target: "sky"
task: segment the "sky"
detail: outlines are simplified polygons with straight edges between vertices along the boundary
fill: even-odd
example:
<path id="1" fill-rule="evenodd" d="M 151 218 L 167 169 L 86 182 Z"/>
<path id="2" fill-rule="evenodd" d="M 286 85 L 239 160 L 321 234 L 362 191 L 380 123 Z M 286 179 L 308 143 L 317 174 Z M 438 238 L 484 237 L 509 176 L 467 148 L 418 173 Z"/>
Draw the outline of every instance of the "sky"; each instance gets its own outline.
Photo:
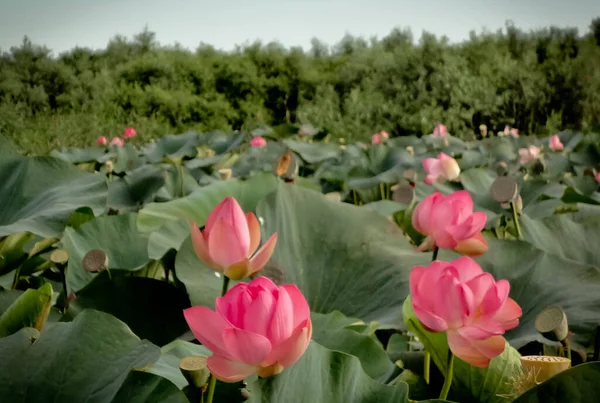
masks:
<path id="1" fill-rule="evenodd" d="M 425 30 L 440 36 L 445 34 L 453 43 L 468 39 L 470 31 L 495 31 L 505 26 L 506 21 L 510 20 L 519 28 L 529 30 L 553 25 L 563 27 L 577 27 L 581 33 L 587 32 L 592 19 L 600 16 L 600 0 L 346 0 L 19 0 L 0 0 L 0 49 L 5 50 L 20 44 L 25 34 L 36 44 L 48 46 L 56 54 L 78 46 L 96 49 L 105 47 L 109 40 L 118 34 L 130 37 L 142 31 L 146 25 L 163 45 L 178 43 L 187 48 L 194 49 L 202 42 L 227 50 L 258 39 L 264 42 L 277 41 L 286 46 L 301 46 L 309 50 L 312 37 L 331 45 L 337 43 L 347 33 L 368 38 L 385 36 L 395 27 L 411 29 L 416 38 Z"/>

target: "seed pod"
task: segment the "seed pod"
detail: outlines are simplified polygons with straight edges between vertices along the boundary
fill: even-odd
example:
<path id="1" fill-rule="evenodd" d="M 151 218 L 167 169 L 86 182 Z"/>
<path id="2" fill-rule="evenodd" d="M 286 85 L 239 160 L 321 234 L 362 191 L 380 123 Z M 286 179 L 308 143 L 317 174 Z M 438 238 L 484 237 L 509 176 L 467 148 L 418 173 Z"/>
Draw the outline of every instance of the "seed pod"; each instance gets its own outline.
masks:
<path id="1" fill-rule="evenodd" d="M 83 268 L 85 271 L 93 273 L 100 272 L 108 268 L 108 258 L 106 254 L 102 250 L 98 249 L 94 249 L 88 252 L 87 252 L 83 259 Z"/>
<path id="2" fill-rule="evenodd" d="M 513 177 L 509 176 L 500 176 L 495 179 L 490 188 L 490 192 L 493 199 L 500 203 L 508 203 L 516 200 L 518 193 L 518 186 L 516 181 Z"/>

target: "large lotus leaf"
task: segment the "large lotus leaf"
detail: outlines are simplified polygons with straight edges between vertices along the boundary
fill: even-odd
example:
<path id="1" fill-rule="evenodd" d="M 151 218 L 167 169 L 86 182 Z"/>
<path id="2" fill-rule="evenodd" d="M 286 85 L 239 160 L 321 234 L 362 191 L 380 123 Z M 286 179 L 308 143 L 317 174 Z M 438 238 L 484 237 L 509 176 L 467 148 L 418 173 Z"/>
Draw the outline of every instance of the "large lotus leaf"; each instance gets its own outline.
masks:
<path id="1" fill-rule="evenodd" d="M 297 154 L 305 161 L 310 164 L 318 164 L 330 159 L 336 158 L 340 153 L 339 145 L 327 143 L 309 143 L 287 139 L 283 141 L 284 144 Z"/>
<path id="2" fill-rule="evenodd" d="M 454 376 L 450 397 L 462 403 L 490 403 L 494 402 L 503 403 L 507 400 L 500 395 L 509 393 L 511 389 L 509 381 L 517 375 L 521 369 L 520 354 L 506 342 L 504 353 L 492 360 L 488 368 L 477 368 L 456 357 L 454 364 Z M 448 349 L 446 333 L 432 333 L 425 330 L 417 318 L 412 308 L 410 297 L 405 300 L 403 308 L 404 320 L 408 327 L 419 339 L 430 353 L 433 361 L 445 376 L 448 369 L 447 363 Z"/>
<path id="3" fill-rule="evenodd" d="M 564 194 L 566 187 L 561 184 L 553 182 L 549 182 L 542 180 L 523 180 L 519 177 L 518 184 L 519 193 L 522 199 L 523 206 L 525 207 L 537 201 L 542 197 L 547 197 L 556 199 L 560 199 Z"/>
<path id="4" fill-rule="evenodd" d="M 107 206 L 116 210 L 134 210 L 146 203 L 152 201 L 156 193 L 165 183 L 165 174 L 159 166 L 151 165 L 144 165 L 134 170 L 124 177 L 109 183 Z"/>
<path id="5" fill-rule="evenodd" d="M 598 385 L 600 381 L 600 362 L 591 362 L 576 366 L 556 375 L 544 382 L 531 389 L 512 402 L 516 403 L 598 403 Z"/>
<path id="6" fill-rule="evenodd" d="M 145 164 L 145 160 L 138 155 L 138 151 L 130 144 L 126 144 L 122 147 L 114 146 L 111 147 L 115 155 L 115 159 L 113 167 L 113 172 L 118 173 L 122 173 L 126 172 L 131 171 Z"/>
<path id="7" fill-rule="evenodd" d="M 169 221 L 158 230 L 150 233 L 148 244 L 148 255 L 150 259 L 158 260 L 162 258 L 170 249 L 179 250 L 180 246 L 189 235 L 190 233 L 190 223 L 185 220 Z"/>
<path id="8" fill-rule="evenodd" d="M 201 187 L 193 176 L 189 172 L 185 166 L 178 166 L 171 164 L 162 164 L 161 166 L 164 171 L 165 184 L 156 194 L 155 201 L 160 202 L 170 201 L 176 199 L 184 197 L 200 189 Z M 208 175 L 203 178 L 209 177 Z"/>
<path id="9" fill-rule="evenodd" d="M 52 286 L 47 283 L 37 289 L 28 289 L 22 294 L 9 306 L 4 310 L 0 316 L 0 338 L 5 337 L 14 333 L 25 327 L 31 327 L 41 331 L 49 314 L 52 303 Z"/>
<path id="10" fill-rule="evenodd" d="M 232 175 L 235 177 L 247 177 L 256 172 L 274 172 L 278 162 L 285 152 L 285 148 L 283 144 L 278 142 L 268 142 L 266 147 L 260 148 L 250 148 L 240 155 L 239 156 L 232 168 Z"/>
<path id="11" fill-rule="evenodd" d="M 523 313 L 518 327 L 506 333 L 506 338 L 515 348 L 519 348 L 532 341 L 548 342 L 535 329 L 534 322 L 537 315 L 548 306 L 555 305 L 562 307 L 567 315 L 570 329 L 576 336 L 576 341 L 587 346 L 593 338 L 597 326 L 600 321 L 600 301 L 597 297 L 600 293 L 600 274 L 596 268 L 559 257 L 551 253 L 540 250 L 528 242 L 512 240 L 501 240 L 487 237 L 489 250 L 476 260 L 484 270 L 493 274 L 494 278 L 508 280 L 511 285 L 510 296 L 521 306 Z M 440 260 L 451 261 L 459 257 L 456 253 L 441 250 L 438 256 Z"/>
<path id="12" fill-rule="evenodd" d="M 545 154 L 544 159 L 546 163 L 546 167 L 548 174 L 549 178 L 555 178 L 559 179 L 563 177 L 565 173 L 570 172 L 571 166 L 568 156 L 562 153 L 551 152 Z"/>
<path id="13" fill-rule="evenodd" d="M 84 206 L 92 208 L 94 213 L 98 214 L 104 211 L 107 195 L 107 186 L 103 176 L 85 173 L 65 161 L 50 157 L 17 157 L 0 160 L 0 228 L 0 236 L 27 231 L 46 237 L 53 237 L 60 234 L 73 211 Z"/>
<path id="14" fill-rule="evenodd" d="M 408 206 L 400 203 L 388 200 L 379 200 L 381 201 L 372 202 L 361 206 L 361 208 L 373 211 L 385 217 L 390 217 L 395 213 L 399 211 L 404 210 L 408 208 Z"/>
<path id="15" fill-rule="evenodd" d="M 600 238 L 600 216 L 590 218 L 584 222 L 575 222 L 571 220 L 568 214 L 561 214 L 539 220 L 534 220 L 524 215 L 521 218 L 521 226 L 523 230 L 524 239 L 528 240 L 538 248 L 550 254 L 558 256 L 565 259 L 574 261 L 600 268 L 600 255 L 598 252 L 598 241 Z"/>
<path id="16" fill-rule="evenodd" d="M 461 170 L 465 170 L 471 168 L 479 166 L 484 165 L 488 162 L 488 156 L 484 154 L 477 150 L 467 150 L 462 153 L 461 158 L 457 160 L 458 163 Z"/>
<path id="17" fill-rule="evenodd" d="M 383 347 L 374 335 L 359 332 L 352 328 L 352 327 L 363 322 L 347 318 L 339 312 L 333 312 L 326 314 L 311 313 L 313 327 L 313 340 L 325 347 L 329 349 L 346 353 L 359 358 L 364 371 L 372 378 L 384 383 L 388 381 L 396 368 L 394 364 L 389 359 Z"/>
<path id="18" fill-rule="evenodd" d="M 587 195 L 583 194 L 579 191 L 574 188 L 569 186 L 565 190 L 563 195 L 560 200 L 565 203 L 584 203 L 594 205 L 600 205 L 599 197 L 597 192 L 592 193 L 591 195 Z"/>
<path id="19" fill-rule="evenodd" d="M 96 218 L 82 225 L 78 229 L 66 228 L 62 241 L 69 257 L 66 279 L 68 292 L 77 292 L 93 280 L 97 274 L 84 271 L 82 262 L 86 253 L 94 249 L 100 249 L 108 256 L 108 269 L 139 270 L 149 262 L 147 247 L 148 239 L 137 232 L 136 224 L 137 214 L 132 213 L 116 216 L 104 216 Z"/>
<path id="20" fill-rule="evenodd" d="M 243 143 L 247 136 L 245 133 L 236 133 L 228 134 L 221 132 L 209 132 L 207 133 L 203 133 L 199 135 L 199 144 L 208 146 L 211 149 L 217 154 L 224 154 L 236 150 Z"/>
<path id="21" fill-rule="evenodd" d="M 165 224 L 182 219 L 188 222 L 195 220 L 198 225 L 202 225 L 210 213 L 225 197 L 232 196 L 237 200 L 245 211 L 253 210 L 262 198 L 274 190 L 279 182 L 275 176 L 271 174 L 255 175 L 246 181 L 234 180 L 220 181 L 202 188 L 195 192 L 183 198 L 164 203 L 152 203 L 147 205 L 139 212 L 138 227 L 142 233 L 150 233 L 159 229 Z"/>
<path id="22" fill-rule="evenodd" d="M 177 135 L 169 135 L 162 137 L 156 142 L 145 147 L 143 153 L 151 163 L 158 163 L 165 157 L 175 157 L 194 158 L 198 152 L 196 148 L 200 141 L 197 133 L 193 132 L 188 132 L 188 133 Z"/>
<path id="23" fill-rule="evenodd" d="M 489 138 L 490 150 L 495 161 L 508 163 L 514 161 L 517 157 L 516 147 L 514 145 L 509 139 L 505 138 L 495 138 L 490 140 Z"/>
<path id="24" fill-rule="evenodd" d="M 49 155 L 63 160 L 72 164 L 77 164 L 87 162 L 93 162 L 98 160 L 105 156 L 106 150 L 104 147 L 95 147 L 93 148 L 64 148 L 60 151 L 56 150 L 52 150 Z"/>
<path id="25" fill-rule="evenodd" d="M 109 313 L 127 324 L 136 335 L 153 343 L 159 345 L 167 344 L 187 331 L 188 327 L 183 316 L 183 309 L 190 307 L 188 298 L 183 291 L 164 281 L 148 278 L 127 276 L 127 272 L 120 270 L 112 270 L 109 277 L 108 272 L 102 272 L 89 284 L 77 293 L 77 298 L 70 305 L 69 314 L 85 309 L 93 309 Z"/>
<path id="26" fill-rule="evenodd" d="M 0 401 L 15 403 L 58 402 L 78 402 L 101 403 L 113 400 L 131 369 L 144 367 L 159 359 L 160 349 L 146 341 L 141 340 L 122 322 L 108 314 L 92 310 L 87 310 L 78 315 L 72 323 L 55 323 L 31 344 L 28 329 L 24 329 L 13 335 L 0 340 L 0 361 L 3 367 L 11 370 L 0 372 Z"/>
<path id="27" fill-rule="evenodd" d="M 110 403 L 189 403 L 189 401 L 183 392 L 176 387 L 171 381 L 156 375 L 149 373 L 135 370 L 130 372 L 115 397 Z"/>
<path id="28" fill-rule="evenodd" d="M 408 291 L 408 276 L 411 268 L 428 260 L 430 255 L 415 252 L 413 247 L 397 227 L 384 217 L 359 207 L 334 201 L 316 192 L 294 186 L 282 185 L 258 205 L 257 214 L 265 222 L 262 231 L 263 240 L 273 232 L 278 232 L 278 242 L 270 264 L 276 269 L 284 282 L 297 284 L 307 298 L 313 312 L 327 313 L 337 310 L 347 316 L 359 318 L 367 322 L 376 320 L 384 326 L 396 327 L 401 321 L 400 307 Z"/>
<path id="29" fill-rule="evenodd" d="M 584 142 L 577 149 L 569 154 L 569 159 L 574 165 L 578 165 L 586 167 L 594 167 L 600 160 L 600 152 L 596 144 Z"/>
<path id="30" fill-rule="evenodd" d="M 312 341 L 310 346 L 301 358 L 293 365 L 276 376 L 257 380 L 249 385 L 250 395 L 250 402 L 257 403 L 286 402 L 316 402 L 339 403 L 357 402 L 366 403 L 408 403 L 408 385 L 404 383 L 394 386 L 382 384 L 372 379 L 363 371 L 359 360 L 355 357 L 339 352 L 329 350 Z"/>

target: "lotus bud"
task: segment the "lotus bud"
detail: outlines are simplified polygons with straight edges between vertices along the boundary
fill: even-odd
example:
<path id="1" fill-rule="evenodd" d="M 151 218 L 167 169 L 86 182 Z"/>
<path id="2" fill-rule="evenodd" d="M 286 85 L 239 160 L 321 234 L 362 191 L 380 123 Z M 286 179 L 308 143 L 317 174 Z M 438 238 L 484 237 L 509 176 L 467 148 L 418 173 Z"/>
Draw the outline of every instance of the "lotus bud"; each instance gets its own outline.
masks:
<path id="1" fill-rule="evenodd" d="M 113 163 L 111 160 L 109 160 L 105 162 L 105 166 L 107 173 L 112 173 L 114 168 Z"/>
<path id="2" fill-rule="evenodd" d="M 179 364 L 180 370 L 183 375 L 189 383 L 197 388 L 205 388 L 208 383 L 209 378 L 211 374 L 207 366 L 207 358 L 199 356 L 189 356 L 181 359 Z"/>
<path id="3" fill-rule="evenodd" d="M 409 155 L 414 156 L 414 149 L 413 147 L 409 145 L 409 146 L 406 147 L 406 150 L 411 154 Z"/>
<path id="4" fill-rule="evenodd" d="M 273 253 L 277 239 L 277 233 L 273 234 L 257 252 L 261 235 L 259 222 L 254 214 L 250 212 L 245 214 L 236 200 L 232 197 L 227 197 L 211 212 L 202 231 L 193 222 L 191 226 L 192 243 L 197 257 L 209 267 L 217 271 L 222 272 L 229 278 L 233 280 L 240 280 L 261 270 L 268 261 Z"/>

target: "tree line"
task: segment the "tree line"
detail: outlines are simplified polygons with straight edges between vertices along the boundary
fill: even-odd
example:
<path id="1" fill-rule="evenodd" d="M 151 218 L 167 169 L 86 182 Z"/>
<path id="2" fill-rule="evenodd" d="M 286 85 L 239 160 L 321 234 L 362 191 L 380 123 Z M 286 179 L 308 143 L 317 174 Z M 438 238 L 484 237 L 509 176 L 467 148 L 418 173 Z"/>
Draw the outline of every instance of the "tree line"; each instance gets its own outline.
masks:
<path id="1" fill-rule="evenodd" d="M 346 36 L 337 44 L 329 46 L 314 38 L 308 51 L 298 47 L 286 48 L 277 43 L 251 43 L 226 53 L 202 42 L 193 52 L 178 45 L 160 46 L 154 33 L 147 29 L 131 38 L 116 36 L 101 51 L 78 47 L 55 56 L 46 46 L 34 44 L 26 37 L 20 45 L 0 52 L 0 131 L 28 151 L 44 152 L 53 147 L 91 144 L 97 135 L 118 135 L 125 126 L 136 127 L 141 141 L 175 132 L 221 130 L 250 130 L 265 125 L 273 126 L 286 123 L 310 123 L 348 141 L 366 139 L 373 133 L 385 130 L 393 136 L 430 133 L 437 122 L 445 123 L 451 134 L 466 137 L 479 133 L 479 126 L 485 124 L 489 131 L 500 131 L 507 125 L 520 129 L 522 133 L 550 134 L 560 129 L 591 130 L 600 123 L 600 17 L 591 22 L 588 32 L 580 33 L 576 29 L 551 27 L 527 33 L 510 23 L 498 32 L 471 33 L 469 40 L 454 44 L 446 38 L 424 33 L 417 39 L 407 29 L 395 29 L 382 39 Z"/>

